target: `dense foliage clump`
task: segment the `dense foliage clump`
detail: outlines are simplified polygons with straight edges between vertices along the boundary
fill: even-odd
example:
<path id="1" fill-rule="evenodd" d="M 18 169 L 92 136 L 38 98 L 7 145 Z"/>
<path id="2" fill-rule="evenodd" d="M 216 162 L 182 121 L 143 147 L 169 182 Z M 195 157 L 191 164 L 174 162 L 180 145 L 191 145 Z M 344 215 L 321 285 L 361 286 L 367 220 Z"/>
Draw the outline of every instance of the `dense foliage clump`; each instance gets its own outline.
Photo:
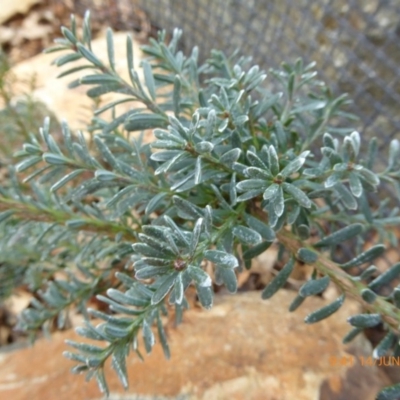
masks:
<path id="1" fill-rule="evenodd" d="M 382 182 L 391 183 L 399 193 L 400 168 L 398 140 L 391 141 L 387 169 L 376 171 L 377 142 L 371 139 L 367 152 L 362 155 L 360 134 L 346 125 L 353 117 L 341 109 L 350 102 L 344 94 L 336 98 L 325 85 L 316 79 L 315 64 L 304 65 L 300 59 L 293 65 L 283 64 L 281 70 L 271 70 L 271 87 L 280 86 L 277 91 L 268 91 L 261 85 L 268 75 L 257 66 L 248 67 L 251 60 L 214 51 L 204 64 L 199 65 L 197 48 L 187 57 L 177 48 L 181 32 L 176 30 L 168 45 L 163 34 L 142 49 L 149 57 L 142 61 L 143 81 L 133 67 L 132 39 L 127 37 L 127 64 L 130 80 L 126 82 L 115 70 L 112 31 L 107 32 L 108 62 L 101 61 L 92 51 L 88 15 L 84 21 L 82 38 L 78 37 L 74 19 L 70 29 L 62 28 L 63 36 L 49 52 L 64 51 L 54 62 L 58 67 L 75 63 L 59 75 L 87 72 L 70 83 L 71 88 L 81 85 L 89 85 L 88 96 L 95 98 L 110 92 L 121 93 L 121 98 L 96 110 L 90 128 L 90 141 L 82 133 L 72 134 L 66 122 L 62 123 L 62 141 L 55 141 L 46 119 L 39 136 L 33 136 L 16 155 L 20 160 L 10 171 L 10 183 L 0 187 L 0 258 L 3 280 L 0 287 L 4 294 L 16 283 L 26 282 L 37 295 L 21 316 L 18 327 L 32 335 L 56 321 L 59 327 L 65 326 L 70 306 L 76 305 L 86 317 L 86 325 L 77 329 L 79 334 L 100 344 L 69 343 L 76 351 L 64 354 L 78 363 L 73 372 L 96 378 L 102 391 L 108 391 L 103 371 L 104 364 L 109 358 L 124 387 L 128 385 L 125 360 L 131 349 L 142 358 L 136 339 L 143 336 L 145 352 L 150 352 L 157 339 L 168 358 L 170 353 L 161 317 L 173 309 L 178 322 L 188 303 L 184 293 L 192 286 L 204 308 L 212 308 L 215 285 L 224 285 L 231 294 L 237 291 L 237 275 L 245 269 L 251 269 L 252 260 L 277 242 L 284 266 L 262 292 L 261 298 L 268 299 L 284 286 L 298 260 L 315 268 L 311 278 L 301 287 L 290 308 L 293 312 L 307 297 L 323 292 L 332 281 L 342 293 L 334 302 L 306 316 L 305 323 L 314 323 L 329 316 L 339 309 L 348 295 L 363 304 L 364 313 L 350 317 L 351 330 L 344 340 L 349 341 L 365 328 L 382 324 L 388 333 L 373 353 L 378 358 L 390 351 L 399 356 L 400 289 L 396 287 L 388 296 L 380 291 L 400 275 L 400 263 L 380 275 L 371 263 L 385 251 L 382 243 L 365 249 L 366 233 L 377 232 L 382 242 L 395 240 L 388 227 L 400 222 L 396 209 L 391 210 L 386 201 L 372 208 L 369 193 L 377 191 Z M 352 243 L 356 251 L 347 261 L 335 257 L 341 243 Z M 108 312 L 85 308 L 86 304 L 94 295 L 108 306 Z M 382 392 L 379 399 L 394 399 L 400 388 L 395 386 Z M 130 111 L 118 115 L 118 105 L 128 101 L 134 105 Z M 102 119 L 102 113 L 114 108 L 112 120 Z M 90 317 L 101 319 L 103 323 L 93 326 Z M 150 134 L 153 139 L 149 145 L 142 140 Z"/>

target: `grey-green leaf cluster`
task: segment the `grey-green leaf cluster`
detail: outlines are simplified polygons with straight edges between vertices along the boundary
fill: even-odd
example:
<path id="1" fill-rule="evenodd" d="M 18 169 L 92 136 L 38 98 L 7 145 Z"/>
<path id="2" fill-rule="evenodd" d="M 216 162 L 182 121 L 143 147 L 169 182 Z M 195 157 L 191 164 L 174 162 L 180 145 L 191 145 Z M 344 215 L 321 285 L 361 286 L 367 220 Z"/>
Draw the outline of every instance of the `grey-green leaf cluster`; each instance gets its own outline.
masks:
<path id="1" fill-rule="evenodd" d="M 295 290 L 290 275 L 305 263 L 314 269 L 311 278 L 301 284 L 288 310 L 295 311 L 308 297 L 321 295 L 330 285 L 338 285 L 340 297 L 307 315 L 305 323 L 315 323 L 337 312 L 350 292 L 367 310 L 348 319 L 351 329 L 344 339 L 347 343 L 366 328 L 380 325 L 388 332 L 374 350 L 374 357 L 400 353 L 398 332 L 400 300 L 400 288 L 395 286 L 400 273 L 400 264 L 393 265 L 380 275 L 372 263 L 383 254 L 387 244 L 398 246 L 396 237 L 389 228 L 400 223 L 399 211 L 384 200 L 377 207 L 369 198 L 384 183 L 391 184 L 400 195 L 400 145 L 396 139 L 390 145 L 387 167 L 376 170 L 377 141 L 371 140 L 365 153 L 361 135 L 351 126 L 352 115 L 343 109 L 350 102 L 346 95 L 335 96 L 323 82 L 318 81 L 315 63 L 304 65 L 302 59 L 267 73 L 244 57 L 213 51 L 203 63 L 196 47 L 187 56 L 180 49 L 181 30 L 175 30 L 169 42 L 164 31 L 142 48 L 147 57 L 141 61 L 142 74 L 135 70 L 132 38 L 126 37 L 126 63 L 128 80 L 117 74 L 112 30 L 106 31 L 107 57 L 103 61 L 92 49 L 89 13 L 78 30 L 73 16 L 70 28 L 62 27 L 63 37 L 47 52 L 62 53 L 53 63 L 63 69 L 60 78 L 75 76 L 69 87 L 87 86 L 87 95 L 100 101 L 89 127 L 90 138 L 81 132 L 71 132 L 66 121 L 61 123 L 60 133 L 51 132 L 49 119 L 15 154 L 18 162 L 10 168 L 7 184 L 0 186 L 0 300 L 10 295 L 15 287 L 24 283 L 35 295 L 29 308 L 22 313 L 18 327 L 33 337 L 56 322 L 60 328 L 68 325 L 69 309 L 76 306 L 85 316 L 85 325 L 76 329 L 80 335 L 100 344 L 68 342 L 72 349 L 64 354 L 77 363 L 72 372 L 86 373 L 88 379 L 95 378 L 103 392 L 109 392 L 103 368 L 108 359 L 124 387 L 128 386 L 126 361 L 131 349 L 139 358 L 160 343 L 167 358 L 171 356 L 164 324 L 173 315 L 179 324 L 183 313 L 195 300 L 207 310 L 212 307 L 216 289 L 234 293 L 238 290 L 238 275 L 245 269 L 252 269 L 252 261 L 277 243 L 280 249 L 272 279 L 259 294 L 265 301 L 284 288 Z M 104 304 L 102 311 L 86 307 L 94 296 Z M 103 94 L 118 93 L 118 100 L 102 105 Z M 375 233 L 382 243 L 366 246 L 366 239 Z M 380 398 L 392 398 L 399 388 L 384 390 Z M 120 112 L 119 104 L 132 103 L 130 111 Z M 343 245 L 352 253 L 342 257 Z"/>

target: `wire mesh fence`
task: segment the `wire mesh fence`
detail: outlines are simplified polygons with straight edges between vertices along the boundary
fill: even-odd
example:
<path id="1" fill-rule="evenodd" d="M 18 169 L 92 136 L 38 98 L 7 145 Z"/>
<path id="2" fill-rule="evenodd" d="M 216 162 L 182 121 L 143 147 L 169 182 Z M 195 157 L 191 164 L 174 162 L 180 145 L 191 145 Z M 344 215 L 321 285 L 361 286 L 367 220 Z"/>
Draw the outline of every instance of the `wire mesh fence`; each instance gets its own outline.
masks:
<path id="1" fill-rule="evenodd" d="M 220 49 L 228 53 L 238 49 L 242 55 L 250 55 L 257 64 L 266 69 L 277 67 L 283 61 L 290 62 L 301 56 L 307 62 L 316 61 L 320 77 L 330 85 L 336 93 L 348 92 L 354 101 L 353 110 L 361 119 L 358 128 L 366 138 L 377 136 L 381 147 L 386 147 L 389 141 L 400 133 L 400 0 L 319 0 L 311 2 L 304 0 L 172 0 L 137 0 L 140 7 L 148 13 L 151 22 L 169 31 L 178 26 L 184 30 L 184 45 L 187 50 L 195 45 L 199 45 L 200 55 L 204 60 L 212 48 Z"/>

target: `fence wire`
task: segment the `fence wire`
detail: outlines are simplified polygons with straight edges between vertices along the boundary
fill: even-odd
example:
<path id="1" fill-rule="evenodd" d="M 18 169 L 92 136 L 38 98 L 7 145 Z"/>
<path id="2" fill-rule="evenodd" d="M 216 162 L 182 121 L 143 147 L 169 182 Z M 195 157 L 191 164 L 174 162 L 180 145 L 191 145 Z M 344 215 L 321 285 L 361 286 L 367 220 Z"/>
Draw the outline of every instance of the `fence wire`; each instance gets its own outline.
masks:
<path id="1" fill-rule="evenodd" d="M 153 24 L 170 32 L 175 27 L 183 28 L 185 49 L 189 50 L 195 45 L 199 46 L 201 59 L 205 59 L 214 47 L 228 53 L 238 49 L 242 55 L 253 57 L 254 62 L 266 69 L 278 67 L 282 61 L 290 62 L 301 56 L 306 62 L 316 61 L 320 78 L 327 82 L 337 94 L 347 92 L 354 101 L 353 112 L 361 118 L 357 127 L 365 138 L 378 137 L 380 148 L 387 148 L 388 142 L 400 134 L 400 0 L 317 0 L 312 2 L 302 0 L 137 0 L 137 4 L 147 13 Z"/>

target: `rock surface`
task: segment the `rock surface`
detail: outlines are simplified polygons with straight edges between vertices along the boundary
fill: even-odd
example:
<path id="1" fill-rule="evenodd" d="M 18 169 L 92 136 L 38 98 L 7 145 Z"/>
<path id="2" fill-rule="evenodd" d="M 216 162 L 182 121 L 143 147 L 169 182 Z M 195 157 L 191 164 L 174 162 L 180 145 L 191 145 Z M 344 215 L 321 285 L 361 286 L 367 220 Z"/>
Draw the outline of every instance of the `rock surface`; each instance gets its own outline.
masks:
<path id="1" fill-rule="evenodd" d="M 192 309 L 185 314 L 183 324 L 176 328 L 168 325 L 167 330 L 172 357 L 169 361 L 164 359 L 160 346 L 155 347 L 152 354 L 146 357 L 143 364 L 134 354 L 128 358 L 127 364 L 130 386 L 128 392 L 124 392 L 114 372 L 107 367 L 106 375 L 112 392 L 111 399 L 149 400 L 153 399 L 208 400 L 339 400 L 343 399 L 362 400 L 372 400 L 379 389 L 391 382 L 375 367 L 361 366 L 357 359 L 370 355 L 369 344 L 361 337 L 349 347 L 342 346 L 341 339 L 349 329 L 346 318 L 359 310 L 357 304 L 348 301 L 334 316 L 314 325 L 307 325 L 302 321 L 308 313 L 326 304 L 325 300 L 310 297 L 294 314 L 286 311 L 294 296 L 294 292 L 282 290 L 269 300 L 261 301 L 259 292 L 248 292 L 232 296 L 217 296 L 214 308 L 210 311 Z M 54 334 L 51 341 L 41 340 L 34 347 L 0 355 L 0 398 L 17 400 L 70 399 L 96 400 L 102 398 L 95 382 L 86 383 L 83 376 L 75 376 L 69 373 L 72 362 L 62 357 L 61 353 L 66 349 L 65 338 L 80 340 L 72 331 Z M 352 355 L 355 361 L 353 366 L 332 362 L 332 358 L 343 359 Z"/>
<path id="2" fill-rule="evenodd" d="M 19 13 L 23 14 L 27 12 L 32 6 L 41 2 L 43 0 L 1 0 L 0 15 L 0 24 L 2 24 L 9 19 Z"/>
<path id="3" fill-rule="evenodd" d="M 34 98 L 44 103 L 54 114 L 58 120 L 66 120 L 72 129 L 85 129 L 90 122 L 95 108 L 95 102 L 85 95 L 90 86 L 82 86 L 72 89 L 67 88 L 68 83 L 84 75 L 90 74 L 88 69 L 59 79 L 57 77 L 61 72 L 75 66 L 88 63 L 81 61 L 59 68 L 51 64 L 54 59 L 66 53 L 61 53 L 40 54 L 18 64 L 11 70 L 16 82 L 13 89 L 17 96 L 29 91 L 29 81 L 34 77 L 36 88 L 32 94 Z M 114 44 L 116 71 L 125 79 L 129 80 L 128 75 L 126 56 L 126 38 L 128 33 L 124 32 L 114 33 Z M 100 37 L 92 41 L 93 51 L 99 59 L 107 63 L 107 46 L 104 34 Z M 134 39 L 134 68 L 140 71 L 141 51 L 138 43 Z M 102 96 L 101 105 L 119 99 L 121 95 L 112 93 Z M 133 107 L 134 103 L 129 102 L 117 107 L 117 116 Z M 110 113 L 106 113 L 99 116 L 107 120 Z"/>

